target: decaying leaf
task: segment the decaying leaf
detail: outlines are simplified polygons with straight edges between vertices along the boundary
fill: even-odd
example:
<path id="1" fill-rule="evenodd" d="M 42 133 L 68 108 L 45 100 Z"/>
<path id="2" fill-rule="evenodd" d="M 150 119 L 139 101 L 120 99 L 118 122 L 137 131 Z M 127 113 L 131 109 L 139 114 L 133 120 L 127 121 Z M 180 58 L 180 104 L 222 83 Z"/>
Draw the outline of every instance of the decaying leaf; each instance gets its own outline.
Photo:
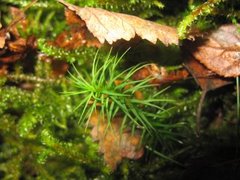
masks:
<path id="1" fill-rule="evenodd" d="M 113 170 L 115 169 L 118 163 L 120 163 L 123 158 L 135 159 L 139 159 L 143 154 L 144 153 L 143 149 L 141 145 L 141 137 L 139 133 L 135 132 L 135 134 L 131 134 L 131 131 L 124 130 L 122 133 L 120 129 L 121 129 L 122 119 L 120 118 L 115 118 L 109 125 L 107 120 L 97 111 L 91 115 L 89 123 L 93 127 L 91 133 L 93 139 L 99 142 L 99 151 L 104 154 L 104 159 L 107 165 Z"/>
<path id="2" fill-rule="evenodd" d="M 15 52 L 24 52 L 26 48 L 27 44 L 27 40 L 23 38 L 19 38 L 14 41 L 8 43 L 8 47 L 10 51 Z"/>
<path id="3" fill-rule="evenodd" d="M 62 0 L 57 0 L 64 5 L 70 10 L 74 12 L 85 22 L 88 29 L 102 44 L 106 41 L 111 44 L 121 39 L 128 41 L 137 36 L 147 40 L 155 44 L 159 39 L 164 45 L 174 44 L 178 45 L 178 37 L 176 29 L 168 26 L 162 25 L 149 21 L 139 18 L 135 16 L 118 13 L 112 12 L 105 10 L 97 8 L 91 8 L 89 7 L 81 8 L 68 3 Z"/>
<path id="4" fill-rule="evenodd" d="M 50 44 L 54 46 L 55 46 L 69 50 L 73 50 L 83 46 L 92 47 L 101 47 L 102 44 L 99 42 L 97 38 L 96 38 L 87 30 L 85 22 L 78 17 L 74 12 L 67 9 L 65 11 L 66 22 L 70 27 L 68 31 L 64 31 L 58 35 L 54 41 L 48 43 Z"/>
<path id="5" fill-rule="evenodd" d="M 61 77 L 68 71 L 69 65 L 64 61 L 52 60 L 51 62 L 52 74 L 53 78 L 56 77 Z"/>
<path id="6" fill-rule="evenodd" d="M 3 27 L 2 26 L 1 21 L 0 23 L 0 50 L 4 48 L 8 34 L 8 29 Z"/>
<path id="7" fill-rule="evenodd" d="M 202 91 L 196 114 L 196 121 L 197 119 L 196 128 L 196 132 L 198 136 L 200 133 L 200 124 L 202 108 L 206 95 L 208 91 L 213 90 L 232 83 L 232 82 L 230 79 L 222 77 L 218 75 L 217 75 L 208 69 L 202 64 L 193 57 L 194 56 L 189 55 L 185 58 L 187 59 L 184 64 L 185 64 L 185 66 L 189 71 L 194 78 L 198 85 L 201 87 Z"/>
<path id="8" fill-rule="evenodd" d="M 20 24 L 21 25 L 23 29 L 27 29 L 26 28 L 27 21 L 22 19 L 26 16 L 25 15 L 24 12 L 18 8 L 12 7 L 9 9 L 12 16 L 12 21 L 9 25 L 9 26 L 4 28 L 0 29 L 0 49 L 5 47 L 6 41 L 6 40 L 9 35 L 8 33 L 11 32 L 12 35 L 16 37 L 19 37 L 19 34 L 17 29 L 16 24 Z"/>
<path id="9" fill-rule="evenodd" d="M 7 66 L 5 65 L 0 65 L 0 76 L 4 76 L 8 73 Z"/>
<path id="10" fill-rule="evenodd" d="M 140 80 L 151 77 L 153 78 L 150 82 L 150 83 L 155 85 L 160 86 L 164 84 L 168 84 L 173 82 L 187 78 L 189 74 L 185 69 L 181 69 L 176 71 L 168 72 L 166 68 L 164 67 L 158 67 L 158 65 L 153 63 L 146 66 L 139 70 L 133 75 L 133 79 L 136 80 Z"/>
<path id="11" fill-rule="evenodd" d="M 6 49 L 5 53 L 2 54 L 0 58 L 0 62 L 7 63 L 9 63 L 14 62 L 18 60 L 23 59 L 26 57 L 29 52 L 34 52 L 37 46 L 36 43 L 36 38 L 33 36 L 31 36 L 26 39 L 22 38 L 19 37 L 18 39 L 14 40 L 9 40 L 6 44 Z"/>
<path id="12" fill-rule="evenodd" d="M 6 33 L 5 29 L 1 29 L 0 32 L 0 49 L 4 47 L 5 45 L 6 37 Z"/>
<path id="13" fill-rule="evenodd" d="M 211 71 L 206 68 L 205 66 L 195 59 L 193 57 L 189 56 L 185 62 L 184 64 L 194 78 L 197 83 L 201 88 L 202 90 L 207 91 L 216 89 L 231 83 L 233 82 L 229 79 L 221 77 L 220 76 L 215 74 Z"/>
<path id="14" fill-rule="evenodd" d="M 192 42 L 186 45 L 187 49 L 192 53 L 192 55 L 209 69 L 214 72 L 221 76 L 228 77 L 235 77 L 240 76 L 240 34 L 236 25 L 224 25 L 214 31 L 204 38 L 198 38 L 194 43 Z"/>
<path id="15" fill-rule="evenodd" d="M 24 11 L 14 7 L 10 7 L 9 11 L 10 11 L 12 18 L 12 20 L 10 24 L 6 27 L 0 30 L 0 62 L 6 63 L 10 63 L 23 59 L 30 53 L 34 52 L 36 48 L 36 39 L 34 36 L 30 36 L 26 38 L 21 37 L 19 32 L 19 28 L 20 26 L 21 30 L 26 31 L 27 27 L 29 24 L 28 20 L 23 18 L 25 17 Z M 25 8 L 25 10 L 32 5 L 35 1 L 31 3 Z"/>
<path id="16" fill-rule="evenodd" d="M 20 37 L 19 28 L 23 30 L 23 31 L 27 31 L 26 30 L 29 25 L 29 21 L 25 18 L 26 16 L 23 10 L 20 9 L 15 7 L 10 7 L 10 9 L 9 9 L 12 19 L 13 19 L 10 25 L 9 27 L 8 25 L 8 28 L 12 35 L 17 38 L 18 37 Z"/>

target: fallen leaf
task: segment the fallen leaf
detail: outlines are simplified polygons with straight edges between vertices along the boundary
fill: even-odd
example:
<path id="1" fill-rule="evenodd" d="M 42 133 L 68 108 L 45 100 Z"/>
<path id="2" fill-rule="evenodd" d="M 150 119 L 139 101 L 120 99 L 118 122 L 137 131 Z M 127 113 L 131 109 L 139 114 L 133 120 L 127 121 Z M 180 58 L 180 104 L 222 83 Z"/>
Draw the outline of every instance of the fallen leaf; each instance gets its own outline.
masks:
<path id="1" fill-rule="evenodd" d="M 98 40 L 97 38 L 96 38 L 87 30 L 85 22 L 78 17 L 74 12 L 67 9 L 65 11 L 65 15 L 67 23 L 70 27 L 68 31 L 64 31 L 58 35 L 54 41 L 48 43 L 51 45 L 55 46 L 69 50 L 74 50 L 78 48 L 83 46 L 92 47 L 101 47 L 102 45 Z"/>
<path id="2" fill-rule="evenodd" d="M 153 63 L 151 64 L 146 66 L 137 71 L 133 76 L 133 79 L 136 80 L 140 80 L 145 79 L 150 77 L 154 78 L 150 81 L 150 83 L 155 85 L 160 86 L 164 84 L 169 84 L 173 82 L 187 78 L 189 74 L 185 69 L 181 69 L 174 71 L 170 72 L 169 73 L 165 67 L 158 67 L 158 65 Z"/>
<path id="3" fill-rule="evenodd" d="M 61 77 L 65 75 L 65 74 L 68 70 L 69 66 L 65 61 L 53 60 L 52 59 L 51 64 L 52 74 L 51 74 L 54 78 L 59 77 Z"/>
<path id="4" fill-rule="evenodd" d="M 0 77 L 3 76 L 5 76 L 8 72 L 8 67 L 5 65 L 0 65 Z"/>
<path id="5" fill-rule="evenodd" d="M 0 62 L 7 63 L 11 63 L 16 61 L 22 58 L 24 56 L 21 54 L 13 54 L 8 56 L 2 57 L 0 57 Z"/>
<path id="6" fill-rule="evenodd" d="M 139 159 L 143 155 L 144 151 L 141 145 L 141 138 L 140 134 L 136 131 L 133 135 L 130 130 L 126 130 L 126 128 L 122 133 L 121 130 L 122 118 L 116 118 L 111 121 L 110 125 L 107 120 L 97 111 L 91 115 L 89 123 L 93 127 L 91 133 L 92 138 L 97 141 L 99 142 L 99 151 L 104 154 L 104 159 L 106 163 L 112 170 L 116 169 L 118 163 L 119 164 L 123 158 L 135 159 Z"/>
<path id="7" fill-rule="evenodd" d="M 23 59 L 27 56 L 27 54 L 31 53 L 35 51 L 37 47 L 36 42 L 36 38 L 33 36 L 31 36 L 26 39 L 18 37 L 20 38 L 13 40 L 9 39 L 5 46 L 5 52 L 1 55 L 0 60 L 0 62 L 7 63 L 9 63 L 14 62 L 18 60 Z M 14 39 L 13 37 L 12 39 Z"/>
<path id="8" fill-rule="evenodd" d="M 216 89 L 221 87 L 232 83 L 231 79 L 221 77 L 218 75 L 209 70 L 202 64 L 193 57 L 189 56 L 185 62 L 184 61 L 185 66 L 189 71 L 194 78 L 197 83 L 201 88 L 202 90 L 207 91 Z"/>
<path id="9" fill-rule="evenodd" d="M 100 47 L 101 45 L 101 44 L 98 40 L 98 39 L 93 36 L 92 33 L 89 32 L 84 21 L 74 12 L 68 9 L 66 9 L 65 12 L 65 14 L 67 22 L 70 26 L 72 39 L 75 45 L 76 44 L 78 43 L 78 39 L 80 40 L 82 44 L 88 47 Z M 77 47 L 79 47 L 78 45 Z"/>
<path id="10" fill-rule="evenodd" d="M 11 63 L 21 59 L 24 59 L 27 55 L 28 54 L 33 52 L 37 49 L 36 39 L 34 36 L 30 36 L 27 38 L 22 38 L 20 35 L 19 30 L 19 26 L 23 32 L 26 31 L 28 25 L 29 25 L 28 21 L 25 17 L 24 11 L 31 7 L 33 3 L 34 3 L 38 0 L 34 0 L 29 4 L 22 10 L 15 7 L 10 7 L 9 11 L 12 17 L 12 20 L 8 26 L 0 30 L 0 62 L 7 63 Z"/>
<path id="11" fill-rule="evenodd" d="M 26 49 L 27 44 L 27 40 L 23 38 L 19 38 L 14 41 L 12 41 L 8 43 L 8 47 L 11 52 L 24 52 Z"/>
<path id="12" fill-rule="evenodd" d="M 4 48 L 6 40 L 6 33 L 7 33 L 5 29 L 1 29 L 0 32 L 0 49 Z"/>
<path id="13" fill-rule="evenodd" d="M 17 38 L 20 37 L 20 34 L 18 29 L 20 28 L 23 32 L 27 30 L 29 23 L 27 19 L 26 20 L 24 11 L 18 8 L 14 7 L 10 7 L 10 9 L 9 10 L 12 17 L 12 21 L 9 27 L 8 28 L 12 35 Z"/>
<path id="14" fill-rule="evenodd" d="M 66 22 L 67 20 L 68 25 L 77 25 L 79 27 L 85 27 L 86 25 L 84 21 L 80 19 L 78 15 L 76 15 L 76 13 L 68 9 L 66 9 L 65 12 Z"/>
<path id="15" fill-rule="evenodd" d="M 240 34 L 238 30 L 238 26 L 234 25 L 223 25 L 216 30 L 212 32 L 207 36 L 203 38 L 199 38 L 194 42 L 188 42 L 185 46 L 187 50 L 191 52 L 195 59 L 196 59 L 206 66 L 210 70 L 216 73 L 221 76 L 228 77 L 236 77 L 240 76 Z"/>
<path id="16" fill-rule="evenodd" d="M 81 8 L 68 3 L 62 0 L 57 0 L 64 5 L 70 10 L 74 12 L 85 22 L 88 29 L 102 44 L 106 41 L 111 44 L 121 39 L 128 41 L 132 39 L 137 36 L 147 40 L 155 44 L 159 39 L 164 45 L 174 44 L 178 45 L 178 37 L 177 32 L 175 28 L 159 24 L 146 20 L 140 18 L 135 16 L 118 13 L 108 11 L 103 9 L 97 8 L 93 8 L 87 7 Z"/>
<path id="17" fill-rule="evenodd" d="M 201 87 L 202 91 L 201 96 L 199 101 L 197 110 L 196 115 L 196 131 L 197 135 L 200 135 L 201 117 L 202 109 L 206 95 L 208 91 L 216 89 L 232 83 L 231 79 L 225 78 L 218 75 L 217 75 L 208 69 L 202 64 L 193 57 L 194 56 L 189 55 L 185 57 L 186 59 L 184 63 L 185 66 L 189 71 L 194 78 L 198 85 Z"/>
<path id="18" fill-rule="evenodd" d="M 1 49 L 0 47 L 0 57 L 6 53 L 6 49 L 5 48 Z"/>
<path id="19" fill-rule="evenodd" d="M 27 29 L 28 23 L 28 22 L 25 18 L 24 20 L 25 16 L 24 11 L 25 11 L 29 8 L 35 3 L 38 1 L 36 0 L 34 0 L 31 2 L 22 10 L 15 7 L 10 7 L 10 9 L 9 10 L 12 17 L 12 20 L 8 26 L 9 27 L 3 28 L 0 22 L 0 48 L 4 48 L 6 39 L 8 35 L 9 31 L 15 38 L 18 38 L 20 35 L 16 26 L 17 24 L 21 24 L 20 25 L 23 31 Z"/>

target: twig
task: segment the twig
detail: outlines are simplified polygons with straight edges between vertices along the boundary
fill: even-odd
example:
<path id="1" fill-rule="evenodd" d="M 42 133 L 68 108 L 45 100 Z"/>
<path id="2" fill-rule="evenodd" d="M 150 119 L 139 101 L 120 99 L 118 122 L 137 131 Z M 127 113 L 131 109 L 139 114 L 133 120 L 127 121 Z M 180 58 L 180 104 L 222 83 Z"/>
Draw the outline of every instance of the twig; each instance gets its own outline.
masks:
<path id="1" fill-rule="evenodd" d="M 25 18 L 25 15 L 21 15 L 23 16 L 20 16 L 13 20 L 5 30 L 5 32 L 8 32 L 10 28 L 11 28 L 17 24 L 19 22 Z M 36 3 L 38 0 L 33 0 L 33 1 L 29 3 L 25 8 L 24 6 L 23 12 L 24 12 L 31 7 L 32 7 L 32 5 Z"/>
<path id="2" fill-rule="evenodd" d="M 200 100 L 198 105 L 197 112 L 196 128 L 196 133 L 198 137 L 200 134 L 201 117 L 202 107 L 204 102 L 205 96 L 206 98 L 207 91 L 205 88 L 202 92 Z"/>
<path id="3" fill-rule="evenodd" d="M 39 77 L 26 75 L 24 74 L 18 74 L 20 75 L 13 74 L 10 74 L 6 75 L 6 78 L 9 80 L 14 82 L 25 81 L 36 83 L 54 83 L 58 84 L 62 81 L 58 79 L 57 80 L 48 78 L 49 79 L 44 79 Z"/>
<path id="4" fill-rule="evenodd" d="M 237 116 L 238 124 L 240 124 L 240 84 L 239 80 L 240 82 L 239 77 L 236 77 L 236 85 L 237 99 Z"/>

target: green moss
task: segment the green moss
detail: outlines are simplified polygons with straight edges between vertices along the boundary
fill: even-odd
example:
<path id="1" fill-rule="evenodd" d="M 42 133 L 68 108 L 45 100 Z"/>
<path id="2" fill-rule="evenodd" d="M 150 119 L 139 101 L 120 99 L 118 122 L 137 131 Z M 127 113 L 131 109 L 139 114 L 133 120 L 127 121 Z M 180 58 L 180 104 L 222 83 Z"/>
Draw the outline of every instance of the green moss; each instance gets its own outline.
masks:
<path id="1" fill-rule="evenodd" d="M 190 14 L 185 17 L 184 18 L 180 23 L 178 27 L 178 34 L 181 40 L 186 38 L 187 31 L 188 33 L 188 28 L 192 26 L 193 22 L 197 21 L 198 20 L 200 16 L 204 16 L 211 15 L 216 8 L 220 3 L 224 2 L 224 0 L 208 0 L 208 1 L 202 4 L 201 4 L 193 9 L 190 13 Z"/>
<path id="2" fill-rule="evenodd" d="M 26 28 L 17 27 L 21 38 L 25 38 L 32 35 L 36 37 L 38 46 L 36 51 L 16 62 L 5 63 L 0 60 L 0 179 L 135 179 L 178 178 L 196 157 L 204 157 L 209 147 L 217 149 L 217 145 L 237 149 L 237 130 L 239 106 L 239 90 L 235 84 L 208 94 L 203 107 L 202 122 L 204 134 L 202 138 L 196 138 L 194 134 L 196 123 L 196 110 L 200 96 L 200 90 L 191 77 L 185 79 L 179 82 L 172 82 L 167 89 L 165 85 L 156 88 L 148 84 L 149 79 L 141 81 L 135 81 L 130 77 L 144 62 L 149 63 L 155 62 L 171 71 L 178 70 L 184 60 L 179 47 L 166 47 L 162 44 L 152 45 L 143 41 L 131 45 L 132 47 L 120 63 L 116 52 L 124 52 L 126 48 L 119 45 L 113 49 L 112 54 L 108 54 L 110 48 L 102 48 L 97 55 L 99 60 L 94 62 L 97 48 L 82 47 L 71 51 L 53 46 L 46 43 L 54 40 L 58 34 L 68 29 L 64 15 L 64 7 L 55 0 L 40 0 L 24 12 L 29 23 Z M 180 0 L 88 0 L 84 1 L 70 0 L 66 1 L 80 6 L 100 7 L 112 11 L 135 15 L 156 22 L 173 26 L 178 26 L 178 32 L 181 39 L 185 39 L 192 28 L 197 27 L 206 31 L 213 26 L 228 23 L 236 24 L 240 21 L 239 8 L 239 0 L 234 1 L 214 0 Z M 114 116 L 125 116 L 124 128 L 143 130 L 143 146 L 146 146 L 143 158 L 139 160 L 124 160 L 115 172 L 110 172 L 99 153 L 99 142 L 93 141 L 89 130 L 85 125 L 93 109 L 97 109 L 106 114 L 110 123 Z M 11 22 L 9 7 L 13 6 L 23 9 L 32 0 L 1 0 L 0 5 L 0 23 L 4 28 Z M 69 66 L 67 74 L 61 74 L 61 78 L 53 76 L 52 61 L 65 61 Z M 231 151 L 235 156 L 230 159 L 223 159 L 223 165 L 226 161 L 232 167 L 239 157 L 239 152 Z M 142 101 L 135 98 L 134 93 L 138 90 L 142 91 L 145 97 Z M 217 130 L 213 125 L 216 119 L 222 120 L 222 125 Z M 7 46 L 0 50 L 0 55 L 10 56 L 12 52 L 5 53 Z M 114 81 L 119 79 L 123 80 L 122 85 L 117 86 Z M 8 71 L 7 75 L 1 72 L 6 66 Z M 137 65 L 126 70 L 132 63 Z M 13 41 L 12 35 L 8 41 Z M 80 119 L 82 124 L 77 123 Z M 62 92 L 73 92 L 68 94 Z M 212 153 L 211 157 L 216 158 Z M 131 86 L 127 90 L 126 86 Z"/>

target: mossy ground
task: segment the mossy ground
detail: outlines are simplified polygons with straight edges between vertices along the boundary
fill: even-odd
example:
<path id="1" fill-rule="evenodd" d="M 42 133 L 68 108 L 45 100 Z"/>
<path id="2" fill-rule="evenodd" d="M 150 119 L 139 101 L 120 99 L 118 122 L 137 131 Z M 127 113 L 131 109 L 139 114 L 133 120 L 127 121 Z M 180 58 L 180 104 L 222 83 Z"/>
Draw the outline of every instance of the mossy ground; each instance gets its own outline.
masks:
<path id="1" fill-rule="evenodd" d="M 158 105 L 169 111 L 161 116 L 161 123 L 155 123 L 157 135 L 144 134 L 145 141 L 143 141 L 145 153 L 141 159 L 135 160 L 124 159 L 114 172 L 107 167 L 99 150 L 98 142 L 94 142 L 90 134 L 90 130 L 79 124 L 81 113 L 76 108 L 82 100 L 81 96 L 69 96 L 63 93 L 76 90 L 71 81 L 70 73 L 75 77 L 79 76 L 74 69 L 85 69 L 80 72 L 84 75 L 90 74 L 97 48 L 84 46 L 70 50 L 57 47 L 51 44 L 62 31 L 71 31 L 65 20 L 63 7 L 54 0 L 39 0 L 25 12 L 28 23 L 23 29 L 20 22 L 18 26 L 18 38 L 10 32 L 8 42 L 21 38 L 26 39 L 30 36 L 34 36 L 37 40 L 37 47 L 21 51 L 24 56 L 12 62 L 3 61 L 1 57 L 8 57 L 13 59 L 14 52 L 5 47 L 0 50 L 0 179 L 185 179 L 236 179 L 240 177 L 239 170 L 239 134 L 237 113 L 240 107 L 237 103 L 237 95 L 236 80 L 232 78 L 232 84 L 207 93 L 203 106 L 201 121 L 201 134 L 199 138 L 195 133 L 196 125 L 196 111 L 201 93 L 200 89 L 192 77 L 156 88 L 142 91 L 146 94 L 152 94 L 169 87 L 161 94 L 161 98 L 175 100 L 173 104 L 162 102 Z M 140 0 L 123 1 L 101 0 L 92 0 L 82 1 L 71 0 L 67 1 L 80 6 L 91 6 L 134 15 L 167 25 L 178 27 L 182 39 L 186 36 L 189 29 L 197 27 L 206 31 L 222 24 L 239 22 L 239 1 L 232 1 L 212 0 L 207 1 L 193 0 L 150 1 Z M 150 63 L 154 62 L 170 70 L 179 68 L 184 60 L 181 54 L 181 48 L 175 46 L 165 47 L 160 43 L 155 46 L 143 41 L 137 46 L 132 47 L 123 58 L 116 71 L 121 72 L 129 67 L 143 62 Z M 25 0 L 1 0 L 0 5 L 0 18 L 3 28 L 7 27 L 12 19 L 9 7 L 22 8 L 31 1 Z M 104 62 L 111 48 L 105 47 L 98 52 L 99 62 Z M 125 52 L 126 47 L 118 46 L 112 49 L 112 57 Z"/>

